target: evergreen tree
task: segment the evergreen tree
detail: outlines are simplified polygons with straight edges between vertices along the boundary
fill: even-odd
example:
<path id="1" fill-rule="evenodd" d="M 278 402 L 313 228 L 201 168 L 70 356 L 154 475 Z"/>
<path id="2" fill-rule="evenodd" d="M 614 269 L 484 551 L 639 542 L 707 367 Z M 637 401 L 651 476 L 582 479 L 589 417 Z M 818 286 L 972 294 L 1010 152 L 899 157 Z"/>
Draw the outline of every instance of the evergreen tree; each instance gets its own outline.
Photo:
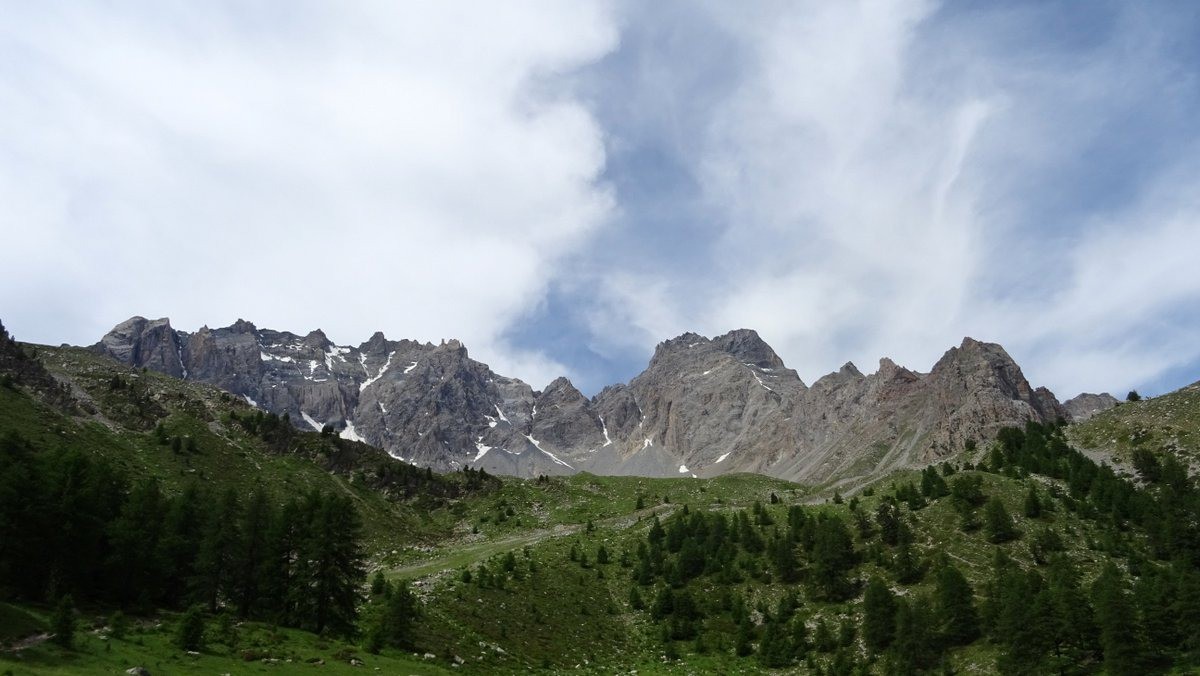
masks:
<path id="1" fill-rule="evenodd" d="M 867 649 L 873 653 L 881 653 L 890 646 L 895 635 L 896 621 L 896 608 L 895 597 L 883 579 L 876 577 L 869 582 L 864 595 L 862 636 Z"/>
<path id="2" fill-rule="evenodd" d="M 51 627 L 53 631 L 53 641 L 61 647 L 69 649 L 73 647 L 74 643 L 77 624 L 76 619 L 76 611 L 73 598 L 69 593 L 61 598 L 55 608 L 51 623 Z"/>
<path id="3" fill-rule="evenodd" d="M 1017 532 L 1010 516 L 999 497 L 992 496 L 985 505 L 984 514 L 984 530 L 988 540 L 994 544 L 1004 543 L 1017 537 Z"/>
<path id="4" fill-rule="evenodd" d="M 905 675 L 922 673 L 936 662 L 940 656 L 933 632 L 933 619 L 930 612 L 930 600 L 923 598 L 916 598 L 911 601 L 900 597 L 896 603 L 896 621 L 895 640 L 891 648 L 890 673 Z"/>
<path id="5" fill-rule="evenodd" d="M 979 636 L 979 616 L 974 604 L 973 592 L 970 585 L 963 574 L 954 565 L 946 564 L 938 571 L 934 598 L 941 637 L 944 644 L 948 646 L 968 645 Z"/>
<path id="6" fill-rule="evenodd" d="M 307 626 L 319 633 L 328 628 L 339 633 L 352 633 L 355 625 L 358 587 L 365 578 L 364 557 L 360 543 L 361 523 L 357 512 L 348 498 L 332 495 L 311 494 L 306 500 L 305 511 L 309 514 L 308 532 L 302 543 L 302 558 L 306 564 L 302 570 L 300 584 L 306 590 L 302 626 Z"/>
<path id="7" fill-rule="evenodd" d="M 166 504 L 157 483 L 153 479 L 143 481 L 136 485 L 127 498 L 117 518 L 110 523 L 107 528 L 111 550 L 109 561 L 113 589 L 119 602 L 126 605 L 136 603 L 143 609 L 149 609 L 161 600 L 167 568 L 162 549 L 163 519 Z"/>
<path id="8" fill-rule="evenodd" d="M 201 542 L 194 567 L 195 571 L 192 584 L 196 600 L 205 604 L 209 613 L 216 613 L 219 601 L 224 597 L 232 594 L 235 575 L 239 559 L 243 549 L 240 531 L 241 513 L 236 494 L 230 489 L 223 493 L 215 509 L 207 515 Z"/>
<path id="9" fill-rule="evenodd" d="M 175 644 L 179 649 L 187 651 L 200 651 L 203 647 L 203 640 L 205 628 L 205 621 L 203 613 L 203 606 L 197 604 L 190 607 L 181 617 L 177 624 L 175 636 Z"/>
<path id="10" fill-rule="evenodd" d="M 812 566 L 813 580 L 819 592 L 826 598 L 832 600 L 842 600 L 850 593 L 850 587 L 845 575 L 855 564 L 855 556 L 851 537 L 843 521 L 835 516 L 827 516 L 820 521 L 815 536 L 812 555 Z"/>
<path id="11" fill-rule="evenodd" d="M 1027 518 L 1037 518 L 1041 516 L 1042 510 L 1042 502 L 1035 485 L 1031 482 L 1027 493 L 1024 500 L 1024 513 Z"/>
<path id="12" fill-rule="evenodd" d="M 1120 570 L 1110 560 L 1092 586 L 1092 592 L 1105 670 L 1111 674 L 1136 674 L 1144 671 L 1145 637 L 1133 604 L 1127 593 L 1125 579 Z"/>
<path id="13" fill-rule="evenodd" d="M 631 607 L 636 610 L 643 610 L 645 607 L 645 602 L 637 586 L 632 586 L 630 589 L 629 602 Z"/>
<path id="14" fill-rule="evenodd" d="M 376 653 L 384 647 L 392 647 L 402 649 L 411 649 L 413 645 L 415 623 L 420 616 L 420 608 L 416 599 L 404 581 L 394 584 L 385 583 L 383 593 L 373 599 L 366 612 L 365 619 L 365 648 Z"/>
<path id="15" fill-rule="evenodd" d="M 758 662 L 764 667 L 773 669 L 787 667 L 793 662 L 793 651 L 790 643 L 789 636 L 784 623 L 778 620 L 773 620 L 766 623 L 757 654 Z"/>

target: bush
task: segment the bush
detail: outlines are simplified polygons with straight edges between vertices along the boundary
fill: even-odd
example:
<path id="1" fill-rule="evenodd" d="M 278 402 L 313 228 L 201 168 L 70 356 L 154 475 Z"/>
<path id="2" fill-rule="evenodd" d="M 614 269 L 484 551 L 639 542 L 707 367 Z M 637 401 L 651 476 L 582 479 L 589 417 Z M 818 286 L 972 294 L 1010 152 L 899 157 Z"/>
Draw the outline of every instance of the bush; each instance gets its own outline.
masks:
<path id="1" fill-rule="evenodd" d="M 54 634 L 53 641 L 60 646 L 68 649 L 72 647 L 77 626 L 76 619 L 76 612 L 72 595 L 65 595 L 59 601 L 52 619 L 52 627 Z"/>
<path id="2" fill-rule="evenodd" d="M 203 614 L 203 607 L 199 605 L 194 605 L 183 614 L 176 628 L 175 645 L 182 650 L 189 651 L 198 651 L 202 649 L 205 626 L 205 622 Z"/>

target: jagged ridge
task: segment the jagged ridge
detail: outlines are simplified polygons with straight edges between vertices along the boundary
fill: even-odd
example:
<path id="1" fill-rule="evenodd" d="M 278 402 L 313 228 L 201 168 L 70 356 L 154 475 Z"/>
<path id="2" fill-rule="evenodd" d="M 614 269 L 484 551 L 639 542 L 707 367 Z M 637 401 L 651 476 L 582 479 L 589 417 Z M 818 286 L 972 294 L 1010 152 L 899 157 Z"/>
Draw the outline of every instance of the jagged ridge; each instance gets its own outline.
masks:
<path id="1" fill-rule="evenodd" d="M 319 330 L 304 335 L 261 329 L 242 319 L 228 327 L 189 333 L 172 329 L 169 320 L 135 317 L 117 326 L 92 348 L 126 363 L 218 385 L 260 407 L 289 416 L 297 426 L 334 426 L 344 437 L 365 440 L 411 462 L 445 471 L 470 466 L 511 475 L 564 474 L 586 471 L 602 474 L 661 476 L 708 476 L 746 470 L 791 479 L 822 480 L 923 464 L 990 437 L 998 428 L 1031 420 L 1048 423 L 1071 415 L 1048 390 L 1032 387 L 1003 347 L 969 338 L 947 352 L 925 375 L 883 359 L 877 372 L 866 376 L 850 363 L 808 387 L 755 331 L 743 328 L 712 339 L 691 332 L 659 344 L 646 370 L 626 385 L 612 385 L 589 400 L 563 377 L 538 392 L 519 379 L 502 377 L 468 356 L 467 349 L 455 339 L 436 345 L 407 340 L 391 341 L 378 332 L 359 346 L 336 346 Z"/>

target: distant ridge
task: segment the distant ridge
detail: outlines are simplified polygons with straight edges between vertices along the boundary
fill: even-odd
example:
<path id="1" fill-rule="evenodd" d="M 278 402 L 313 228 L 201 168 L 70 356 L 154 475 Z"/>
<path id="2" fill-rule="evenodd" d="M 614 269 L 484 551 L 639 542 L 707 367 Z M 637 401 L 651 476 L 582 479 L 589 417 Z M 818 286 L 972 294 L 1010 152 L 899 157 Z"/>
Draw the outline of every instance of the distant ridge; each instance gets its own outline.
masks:
<path id="1" fill-rule="evenodd" d="M 989 438 L 1006 425 L 1070 419 L 1073 413 L 1044 388 L 1033 388 L 1003 347 L 969 338 L 949 350 L 926 374 L 910 370 L 884 358 L 875 374 L 864 375 L 851 363 L 807 386 L 754 330 L 739 329 L 711 339 L 691 332 L 660 343 L 646 369 L 627 384 L 611 385 L 588 400 L 564 377 L 539 392 L 518 379 L 501 376 L 472 358 L 457 339 L 436 345 L 408 340 L 392 341 L 379 332 L 358 346 L 336 346 L 319 330 L 301 335 L 259 328 L 249 321 L 190 333 L 173 329 L 169 320 L 134 317 L 118 325 L 90 349 L 130 365 L 219 386 L 264 409 L 289 416 L 295 425 L 320 429 L 329 424 L 343 437 L 366 441 L 408 461 L 440 470 L 474 467 L 517 476 L 590 472 L 601 474 L 656 476 L 708 476 L 744 470 L 795 480 L 827 480 L 922 465 Z"/>

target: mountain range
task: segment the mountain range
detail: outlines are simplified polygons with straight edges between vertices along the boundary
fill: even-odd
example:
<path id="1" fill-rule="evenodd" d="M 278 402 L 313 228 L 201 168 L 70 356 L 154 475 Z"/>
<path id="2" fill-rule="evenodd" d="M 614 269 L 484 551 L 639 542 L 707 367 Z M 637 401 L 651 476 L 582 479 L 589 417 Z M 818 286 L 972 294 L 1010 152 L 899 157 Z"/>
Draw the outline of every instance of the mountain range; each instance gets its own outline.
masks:
<path id="1" fill-rule="evenodd" d="M 880 473 L 895 468 L 924 465 L 991 438 L 1003 426 L 1087 416 L 1117 403 L 1109 395 L 1082 395 L 1062 405 L 1048 389 L 1032 386 L 1002 346 L 966 338 L 923 374 L 884 359 L 875 373 L 864 375 L 852 362 L 808 386 L 754 330 L 740 329 L 711 339 L 690 332 L 659 344 L 646 369 L 628 383 L 608 386 L 591 399 L 564 377 L 537 391 L 517 378 L 503 377 L 469 356 L 466 346 L 454 339 L 438 344 L 389 340 L 380 332 L 358 346 L 336 346 L 320 329 L 304 335 L 259 328 L 242 319 L 227 327 L 186 332 L 173 328 L 168 320 L 133 317 L 115 327 L 90 349 L 129 365 L 218 386 L 260 408 L 287 417 L 298 427 L 320 430 L 328 426 L 344 438 L 365 441 L 411 463 L 443 471 L 470 467 L 515 476 L 576 474 L 709 477 L 730 472 L 754 472 L 791 480 L 822 481 Z"/>

